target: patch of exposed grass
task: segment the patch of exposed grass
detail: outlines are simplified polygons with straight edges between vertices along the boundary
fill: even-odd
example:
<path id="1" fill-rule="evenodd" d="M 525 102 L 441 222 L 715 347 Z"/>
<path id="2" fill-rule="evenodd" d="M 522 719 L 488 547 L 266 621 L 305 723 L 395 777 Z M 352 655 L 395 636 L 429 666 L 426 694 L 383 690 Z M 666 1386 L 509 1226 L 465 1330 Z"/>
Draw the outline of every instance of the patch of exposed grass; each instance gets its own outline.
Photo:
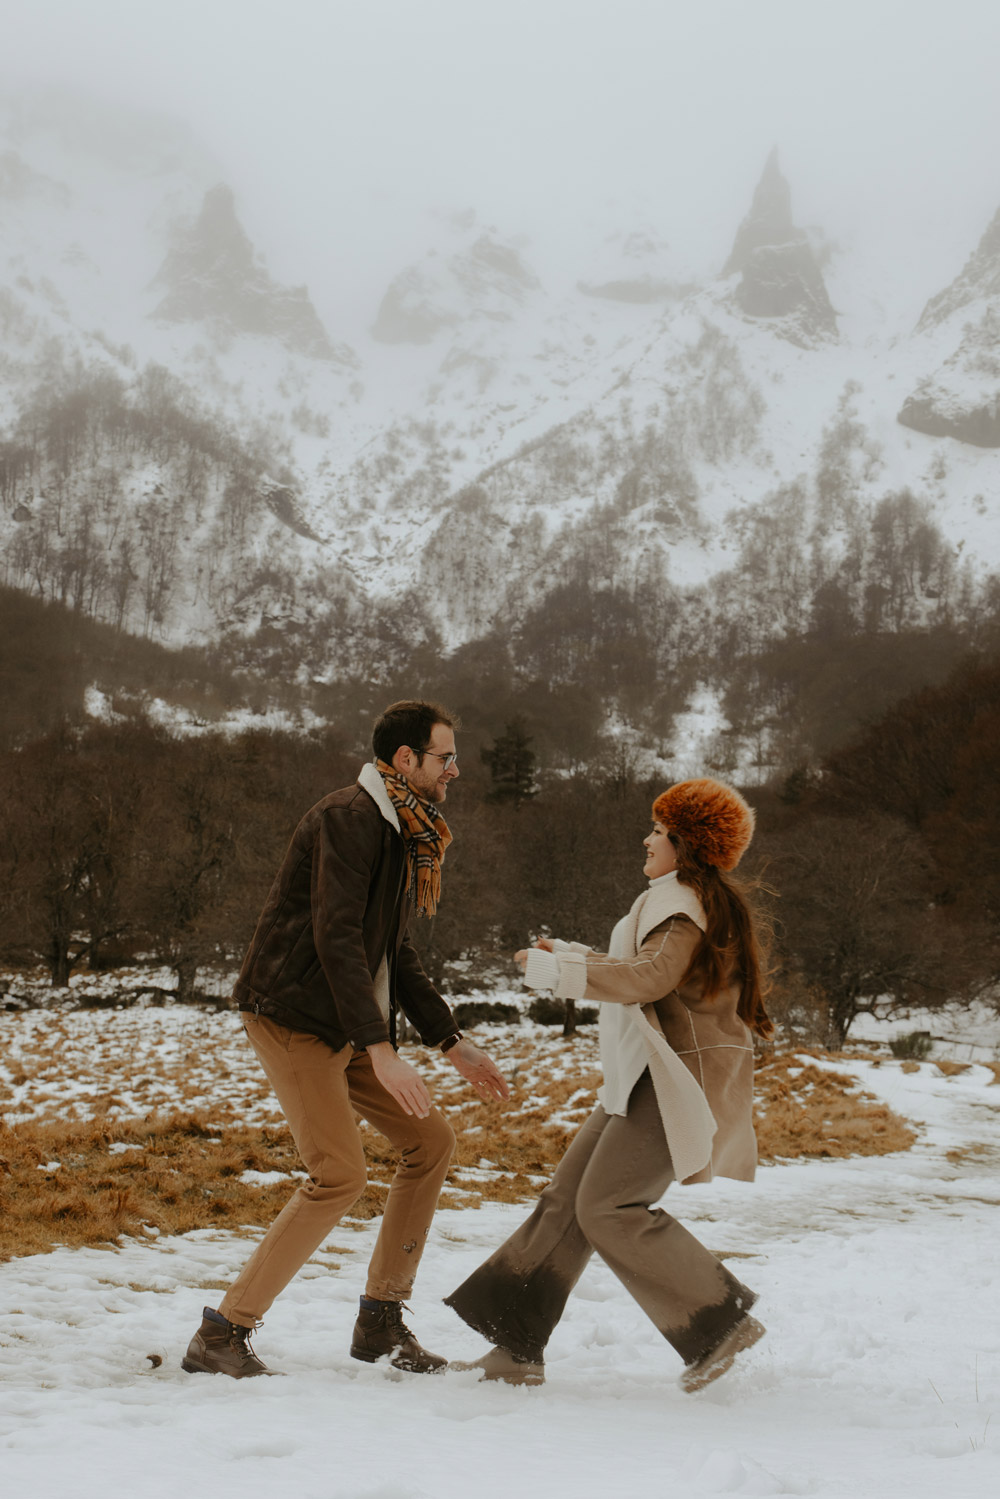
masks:
<path id="1" fill-rule="evenodd" d="M 4 1088 L 3 1111 L 11 1120 L 91 1119 L 104 1115 L 129 1119 L 211 1105 L 215 1119 L 266 1125 L 276 1109 L 268 1084 L 233 1015 L 192 1011 L 133 1010 L 95 1019 L 94 1012 L 45 1013 L 34 1011 L 2 1016 L 3 1046 L 0 1050 L 0 1087 Z"/>
<path id="2" fill-rule="evenodd" d="M 58 1244 L 75 1246 L 117 1243 L 123 1236 L 184 1233 L 205 1227 L 237 1231 L 268 1226 L 300 1183 L 291 1177 L 269 1186 L 251 1186 L 238 1179 L 244 1170 L 294 1172 L 302 1166 L 284 1123 L 234 1121 L 229 1099 L 206 1107 L 195 1102 L 204 1083 L 179 1069 L 174 1095 L 188 1107 L 140 1118 L 109 1117 L 105 1111 L 85 1121 L 67 1117 L 31 1118 L 0 1126 L 0 1259 L 46 1251 Z M 454 1127 L 459 1141 L 440 1205 L 473 1209 L 485 1201 L 532 1201 L 593 1107 L 601 1075 L 595 1070 L 596 1046 L 516 1033 L 503 1040 L 503 1069 L 513 1081 L 514 1096 L 505 1104 L 479 1102 L 451 1067 L 433 1053 L 416 1060 L 433 1078 L 434 1097 Z M 912 1129 L 859 1088 L 852 1077 L 811 1064 L 831 1060 L 827 1052 L 799 1052 L 766 1059 L 758 1069 L 756 1122 L 762 1160 L 883 1153 L 908 1148 L 916 1137 Z M 361 1123 L 370 1184 L 343 1224 L 342 1235 L 380 1214 L 398 1159 L 385 1138 Z M 120 1109 L 122 1095 L 111 1087 L 95 1103 Z M 137 1148 L 111 1151 L 113 1143 Z"/>
<path id="3" fill-rule="evenodd" d="M 803 1053 L 775 1056 L 757 1069 L 755 1120 L 760 1157 L 763 1161 L 807 1157 L 838 1157 L 884 1154 L 911 1148 L 917 1135 L 910 1125 L 867 1092 L 862 1091 L 852 1077 L 803 1063 Z"/>
<path id="4" fill-rule="evenodd" d="M 453 1083 L 437 1082 L 435 1099 L 446 1112 L 458 1141 L 447 1181 L 452 1206 L 478 1205 L 482 1201 L 518 1202 L 537 1194 L 538 1179 L 550 1177 L 578 1128 L 593 1110 L 601 1075 L 589 1068 L 578 1073 L 542 1080 L 534 1078 L 507 1103 L 482 1103 L 469 1097 L 469 1090 L 457 1077 Z M 396 1154 L 380 1134 L 361 1124 L 372 1179 L 388 1183 L 395 1169 Z"/>
<path id="5" fill-rule="evenodd" d="M 943 1075 L 948 1077 L 957 1075 L 969 1070 L 971 1064 L 944 1059 L 940 1060 L 936 1060 L 934 1064 Z"/>
<path id="6" fill-rule="evenodd" d="M 289 1134 L 282 1128 L 217 1127 L 206 1115 L 187 1112 L 141 1122 L 110 1120 L 32 1122 L 0 1127 L 0 1259 L 49 1250 L 55 1243 L 76 1246 L 115 1243 L 124 1235 L 185 1233 L 195 1229 L 267 1225 L 277 1213 L 297 1182 L 250 1188 L 238 1179 L 245 1169 L 288 1172 L 301 1166 Z M 382 1206 L 375 1191 L 357 1206 L 354 1212 L 373 1216 Z M 139 1147 L 118 1152 L 108 1149 L 114 1142 Z"/>
<path id="7" fill-rule="evenodd" d="M 976 1142 L 960 1147 L 953 1148 L 947 1152 L 946 1158 L 950 1164 L 959 1165 L 990 1153 L 991 1147 L 983 1142 Z"/>

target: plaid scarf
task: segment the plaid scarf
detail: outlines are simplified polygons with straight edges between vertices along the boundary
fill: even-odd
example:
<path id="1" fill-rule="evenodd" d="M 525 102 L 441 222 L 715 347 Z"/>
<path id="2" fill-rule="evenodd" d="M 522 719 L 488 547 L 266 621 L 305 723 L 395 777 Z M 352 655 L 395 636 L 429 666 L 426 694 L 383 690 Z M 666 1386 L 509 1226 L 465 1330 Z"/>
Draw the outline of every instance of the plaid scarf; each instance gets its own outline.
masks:
<path id="1" fill-rule="evenodd" d="M 375 763 L 398 817 L 405 844 L 407 860 L 407 893 L 414 902 L 418 915 L 434 916 L 441 893 L 441 868 L 446 850 L 452 839 L 452 835 L 436 806 L 420 797 L 406 778 L 395 771 L 392 766 L 379 759 Z"/>

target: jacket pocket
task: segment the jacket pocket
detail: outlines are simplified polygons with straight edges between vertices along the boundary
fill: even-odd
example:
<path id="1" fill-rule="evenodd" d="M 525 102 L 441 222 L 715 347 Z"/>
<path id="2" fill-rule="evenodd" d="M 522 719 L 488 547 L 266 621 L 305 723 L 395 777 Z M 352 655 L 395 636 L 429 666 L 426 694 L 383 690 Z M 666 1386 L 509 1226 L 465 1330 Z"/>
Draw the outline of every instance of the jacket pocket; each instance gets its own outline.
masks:
<path id="1" fill-rule="evenodd" d="M 321 959 L 317 956 L 307 967 L 303 973 L 299 981 L 303 987 L 308 987 L 319 973 L 322 967 Z"/>

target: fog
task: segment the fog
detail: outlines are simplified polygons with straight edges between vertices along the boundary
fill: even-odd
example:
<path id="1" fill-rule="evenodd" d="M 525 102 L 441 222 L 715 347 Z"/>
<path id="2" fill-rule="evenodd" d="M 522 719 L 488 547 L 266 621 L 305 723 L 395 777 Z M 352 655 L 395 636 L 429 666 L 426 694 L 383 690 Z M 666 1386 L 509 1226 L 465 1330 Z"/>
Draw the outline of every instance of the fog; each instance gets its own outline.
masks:
<path id="1" fill-rule="evenodd" d="M 816 223 L 842 246 L 912 256 L 915 236 L 929 294 L 955 273 L 1000 202 L 999 9 L 992 0 L 687 0 L 418 0 L 91 0 L 33 0 L 32 6 L 0 0 L 3 43 L 0 88 L 44 82 L 166 112 L 191 124 L 237 192 L 241 215 L 278 278 L 307 283 L 332 324 L 360 297 L 368 306 L 389 277 L 433 238 L 428 215 L 470 208 L 505 234 L 525 234 L 542 277 L 557 277 L 569 254 L 615 230 L 650 224 L 670 243 L 680 272 L 720 267 L 769 149 L 778 144 L 799 223 Z"/>

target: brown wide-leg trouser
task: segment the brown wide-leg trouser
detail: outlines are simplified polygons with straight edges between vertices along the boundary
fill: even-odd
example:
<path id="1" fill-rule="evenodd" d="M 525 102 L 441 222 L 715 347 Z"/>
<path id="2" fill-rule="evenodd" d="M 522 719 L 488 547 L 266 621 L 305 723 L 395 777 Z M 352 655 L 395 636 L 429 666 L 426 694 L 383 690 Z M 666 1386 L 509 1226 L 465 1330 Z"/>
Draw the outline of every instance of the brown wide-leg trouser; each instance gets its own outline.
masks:
<path id="1" fill-rule="evenodd" d="M 362 1193 L 368 1181 L 365 1158 L 354 1115 L 355 1111 L 382 1133 L 400 1153 L 368 1273 L 366 1295 L 383 1300 L 401 1300 L 409 1296 L 454 1147 L 455 1133 L 436 1108 L 425 1120 L 408 1115 L 376 1079 L 368 1054 L 348 1046 L 336 1052 L 316 1037 L 286 1028 L 264 1017 L 246 1015 L 244 1026 L 287 1120 L 296 1145 L 311 1181 L 296 1191 L 258 1245 L 217 1309 L 232 1322 L 252 1328 Z"/>
<path id="2" fill-rule="evenodd" d="M 626 1117 L 608 1115 L 599 1106 L 578 1133 L 527 1221 L 445 1301 L 470 1325 L 499 1346 L 522 1358 L 538 1361 L 574 1287 L 594 1251 L 604 1260 L 687 1365 L 711 1351 L 750 1308 L 757 1298 L 679 1223 L 661 1209 L 652 1206 L 675 1178 L 650 1075 L 646 1071 L 633 1089 Z"/>

